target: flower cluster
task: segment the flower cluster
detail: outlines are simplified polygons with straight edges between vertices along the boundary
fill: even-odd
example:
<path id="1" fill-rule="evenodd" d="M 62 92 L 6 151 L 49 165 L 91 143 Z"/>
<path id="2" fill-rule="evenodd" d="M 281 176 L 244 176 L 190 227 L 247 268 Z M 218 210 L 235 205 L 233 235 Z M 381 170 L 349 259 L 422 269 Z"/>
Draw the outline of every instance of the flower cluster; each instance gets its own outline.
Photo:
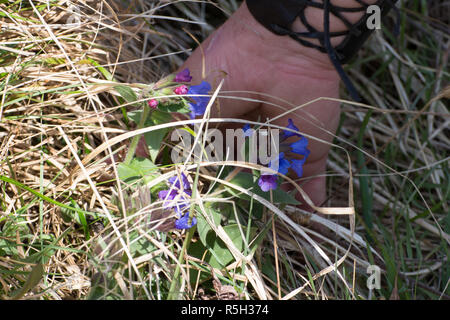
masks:
<path id="1" fill-rule="evenodd" d="M 174 89 L 174 93 L 178 95 L 190 95 L 189 107 L 191 111 L 190 118 L 193 119 L 197 116 L 201 116 L 203 115 L 210 100 L 208 94 L 211 89 L 211 85 L 206 81 L 202 81 L 200 85 L 193 85 L 189 87 L 184 84 L 178 86 Z M 184 69 L 175 76 L 174 82 L 180 82 L 189 83 L 192 79 L 189 69 Z"/>
<path id="2" fill-rule="evenodd" d="M 303 176 L 303 167 L 311 151 L 307 150 L 308 142 L 307 138 L 297 133 L 284 130 L 281 139 L 280 152 L 277 159 L 272 160 L 269 165 L 269 168 L 282 174 L 285 176 L 290 168 L 296 173 L 299 178 Z M 269 173 L 262 173 L 258 181 L 258 185 L 260 186 L 261 190 L 265 192 L 276 189 L 278 185 L 278 175 Z M 288 124 L 287 128 L 298 132 L 299 130 L 293 123 L 292 119 L 288 119 Z M 282 143 L 287 139 L 294 136 L 299 138 L 295 142 L 289 143 Z M 303 159 L 294 159 L 299 155 L 303 155 Z"/>
<path id="3" fill-rule="evenodd" d="M 189 223 L 190 215 L 189 211 L 185 209 L 187 209 L 189 205 L 192 192 L 190 184 L 186 176 L 182 172 L 180 175 L 181 179 L 181 183 L 178 176 L 176 176 L 169 178 L 170 188 L 169 190 L 163 190 L 158 193 L 159 199 L 163 201 L 163 207 L 166 208 L 174 209 L 177 216 L 177 220 L 175 222 L 175 227 L 178 229 L 188 229 L 192 227 L 197 224 L 197 219 L 194 217 L 191 218 L 191 223 Z"/>

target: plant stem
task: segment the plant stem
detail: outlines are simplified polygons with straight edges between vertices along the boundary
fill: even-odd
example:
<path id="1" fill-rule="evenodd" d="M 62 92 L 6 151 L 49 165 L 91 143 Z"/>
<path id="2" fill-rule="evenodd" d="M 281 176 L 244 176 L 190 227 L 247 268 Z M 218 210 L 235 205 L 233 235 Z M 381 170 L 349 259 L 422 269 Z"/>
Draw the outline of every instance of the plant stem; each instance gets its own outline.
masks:
<path id="1" fill-rule="evenodd" d="M 166 299 L 171 300 L 178 300 L 179 298 L 179 292 L 177 291 L 180 283 L 179 278 L 181 267 L 180 267 L 184 259 L 184 254 L 188 249 L 196 229 L 196 226 L 192 226 L 194 227 L 190 228 L 188 233 L 187 234 L 182 247 L 181 253 L 178 260 L 177 266 L 175 270 L 169 291 L 168 298 Z"/>
<path id="2" fill-rule="evenodd" d="M 138 145 L 141 135 L 135 135 L 132 140 L 128 151 L 125 159 L 124 164 L 129 165 L 131 162 L 135 154 L 136 149 Z M 150 113 L 150 107 L 146 105 L 143 106 L 143 110 L 137 129 L 140 129 L 144 127 L 147 119 Z"/>
<path id="3" fill-rule="evenodd" d="M 189 231 L 184 241 L 180 256 L 178 260 L 178 263 L 175 270 L 172 282 L 170 287 L 168 296 L 168 300 L 177 300 L 178 296 L 177 285 L 180 283 L 178 278 L 180 273 L 181 267 L 180 267 L 184 259 L 184 255 L 187 251 L 190 245 L 191 241 L 196 229 L 196 225 L 189 229 Z M 198 165 L 192 189 L 192 194 L 191 199 L 196 199 L 196 193 L 197 189 L 200 166 Z M 189 218 L 188 224 L 192 223 L 192 213 L 195 206 L 195 202 L 192 202 L 189 211 L 191 214 Z"/>

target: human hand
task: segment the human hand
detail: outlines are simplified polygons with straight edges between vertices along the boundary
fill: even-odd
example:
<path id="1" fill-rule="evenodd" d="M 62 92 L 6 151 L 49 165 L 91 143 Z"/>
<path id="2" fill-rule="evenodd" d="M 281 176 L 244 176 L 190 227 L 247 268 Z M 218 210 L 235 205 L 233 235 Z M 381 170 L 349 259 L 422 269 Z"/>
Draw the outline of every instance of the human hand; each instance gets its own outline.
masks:
<path id="1" fill-rule="evenodd" d="M 320 97 L 337 98 L 339 93 L 339 77 L 327 55 L 313 49 L 302 46 L 290 38 L 276 35 L 267 30 L 255 20 L 244 3 L 239 9 L 194 52 L 180 69 L 189 68 L 194 79 L 203 79 L 203 69 L 207 81 L 213 84 L 221 77 L 221 70 L 226 73 L 222 89 L 221 96 L 229 96 L 250 98 L 264 102 L 258 102 L 227 98 L 220 98 L 220 108 L 211 110 L 211 117 L 238 118 L 263 122 L 277 117 L 288 109 L 295 109 L 294 111 L 270 122 L 283 127 L 287 126 L 287 119 L 292 118 L 299 131 L 317 139 L 310 138 L 308 148 L 311 152 L 303 169 L 303 178 L 313 177 L 302 181 L 301 186 L 315 204 L 320 206 L 326 198 L 324 173 L 331 140 L 339 122 L 340 107 L 338 102 L 329 100 L 320 100 L 299 108 L 294 108 L 310 102 Z M 321 11 L 313 8 L 308 14 L 312 17 L 320 29 Z M 343 27 L 337 19 L 331 21 L 331 28 L 338 30 Z M 293 25 L 298 31 L 302 31 L 303 25 Z M 357 20 L 361 15 L 357 16 L 353 13 L 350 19 Z M 288 102 L 283 104 L 273 97 L 280 98 Z M 272 104 L 284 105 L 285 110 Z M 340 40 L 334 39 L 334 46 Z M 339 0 L 347 3 L 351 0 Z M 253 93 L 241 93 L 247 91 Z"/>

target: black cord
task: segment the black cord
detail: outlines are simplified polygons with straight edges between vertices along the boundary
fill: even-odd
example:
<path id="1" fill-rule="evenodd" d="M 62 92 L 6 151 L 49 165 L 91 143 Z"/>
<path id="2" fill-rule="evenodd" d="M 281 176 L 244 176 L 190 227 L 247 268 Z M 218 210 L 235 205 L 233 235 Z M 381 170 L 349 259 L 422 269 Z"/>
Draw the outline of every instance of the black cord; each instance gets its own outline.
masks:
<path id="1" fill-rule="evenodd" d="M 350 95 L 356 102 L 360 102 L 361 99 L 357 91 L 352 82 L 344 70 L 340 62 L 338 61 L 335 50 L 331 44 L 330 35 L 330 19 L 329 0 L 324 0 L 324 33 L 323 42 L 329 57 L 336 70 L 344 83 Z"/>
<path id="2" fill-rule="evenodd" d="M 251 12 L 258 21 L 271 31 L 278 35 L 289 36 L 304 46 L 313 48 L 327 54 L 347 89 L 351 97 L 356 101 L 362 101 L 357 90 L 348 76 L 342 66 L 356 53 L 371 33 L 372 31 L 367 28 L 367 14 L 362 17 L 358 22 L 352 23 L 346 19 L 343 13 L 355 12 L 366 12 L 369 6 L 364 0 L 356 0 L 361 7 L 349 8 L 333 5 L 329 0 L 325 0 L 321 3 L 309 0 L 247 0 L 247 4 Z M 305 13 L 306 7 L 313 7 L 318 9 L 322 9 L 324 13 L 323 32 L 318 31 L 307 20 Z M 393 7 L 398 18 L 394 31 L 394 35 L 399 35 L 400 19 L 400 13 L 398 9 L 395 5 L 396 0 L 380 0 L 375 4 L 382 8 L 383 13 L 387 13 Z M 330 32 L 330 13 L 342 21 L 347 26 L 348 30 L 340 32 Z M 300 19 L 307 30 L 306 32 L 295 32 L 290 29 L 295 19 Z M 344 40 L 337 46 L 333 47 L 331 43 L 331 38 L 344 36 Z M 309 41 L 311 39 L 317 39 L 321 45 Z"/>

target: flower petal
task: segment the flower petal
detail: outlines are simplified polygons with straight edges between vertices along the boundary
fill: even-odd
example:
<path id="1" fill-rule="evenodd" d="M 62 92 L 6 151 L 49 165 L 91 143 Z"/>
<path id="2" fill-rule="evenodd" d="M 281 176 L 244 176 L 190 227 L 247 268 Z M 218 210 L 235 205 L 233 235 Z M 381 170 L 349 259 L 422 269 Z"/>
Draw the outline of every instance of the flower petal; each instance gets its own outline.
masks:
<path id="1" fill-rule="evenodd" d="M 192 80 L 192 76 L 190 76 L 190 70 L 187 68 L 177 74 L 174 79 L 174 82 L 189 82 Z"/>
<path id="2" fill-rule="evenodd" d="M 210 100 L 210 96 L 195 96 L 198 95 L 208 95 L 211 89 L 211 85 L 208 82 L 204 81 L 199 85 L 195 85 L 190 87 L 187 94 L 191 95 L 190 99 L 194 101 L 194 102 L 189 103 L 189 108 L 190 106 L 191 112 L 190 116 L 193 120 L 196 116 L 200 116 L 204 114 L 207 106 Z"/>
<path id="3" fill-rule="evenodd" d="M 173 191 L 167 190 L 163 190 L 158 193 L 158 196 L 161 201 L 162 200 L 170 201 L 174 199 L 177 193 L 176 190 L 171 190 Z"/>
<path id="4" fill-rule="evenodd" d="M 202 81 L 202 83 L 198 85 L 194 85 L 189 87 L 188 93 L 191 95 L 207 95 L 211 89 L 211 85 L 207 82 L 206 81 Z M 197 98 L 192 98 L 195 100 L 201 97 L 195 97 Z"/>
<path id="5" fill-rule="evenodd" d="M 197 220 L 194 216 L 191 220 L 191 224 L 189 224 L 189 212 L 187 212 L 179 219 L 175 221 L 175 228 L 180 229 L 189 229 L 193 227 L 193 226 L 197 224 Z"/>
<path id="6" fill-rule="evenodd" d="M 173 207 L 173 201 L 177 195 L 178 194 L 177 190 L 173 189 L 171 190 L 163 190 L 158 193 L 158 195 L 159 199 L 163 201 L 163 208 L 169 208 Z"/>
<path id="7" fill-rule="evenodd" d="M 185 174 L 181 172 L 180 177 L 181 175 L 181 180 L 183 184 L 183 187 L 184 191 L 192 190 L 189 182 Z M 178 189 L 181 189 L 181 187 L 179 179 L 177 175 L 169 178 L 168 180 L 171 185 Z"/>
<path id="8" fill-rule="evenodd" d="M 194 103 L 189 103 L 190 111 L 191 109 L 190 118 L 193 119 L 198 116 L 202 116 L 205 113 L 207 105 L 209 101 L 206 103 L 200 103 L 192 104 Z"/>
<path id="9" fill-rule="evenodd" d="M 306 161 L 306 157 L 302 158 L 304 159 L 299 160 L 295 159 L 291 160 L 292 162 L 292 168 L 296 173 L 299 178 L 303 176 L 303 166 Z"/>
<path id="10" fill-rule="evenodd" d="M 288 138 L 293 136 L 297 136 L 302 137 L 299 133 L 295 133 L 290 131 L 283 130 L 283 134 L 282 139 L 284 140 Z M 293 119 L 288 119 L 288 124 L 287 128 L 291 129 L 292 130 L 299 131 L 298 127 L 295 126 L 292 120 Z"/>
<path id="11" fill-rule="evenodd" d="M 261 175 L 258 181 L 258 184 L 263 192 L 268 192 L 269 190 L 273 190 L 277 188 L 278 184 L 277 183 L 278 176 L 276 175 L 268 174 L 265 174 Z"/>
<path id="12" fill-rule="evenodd" d="M 309 156 L 310 151 L 307 149 L 308 143 L 308 142 L 307 138 L 303 137 L 302 138 L 295 142 L 290 145 L 291 149 L 291 151 L 297 154 L 304 155 L 305 157 Z"/>
<path id="13" fill-rule="evenodd" d="M 282 152 L 281 151 L 278 158 L 270 162 L 269 168 L 282 174 L 286 175 L 290 166 L 291 166 L 289 161 L 285 158 L 285 154 Z"/>

